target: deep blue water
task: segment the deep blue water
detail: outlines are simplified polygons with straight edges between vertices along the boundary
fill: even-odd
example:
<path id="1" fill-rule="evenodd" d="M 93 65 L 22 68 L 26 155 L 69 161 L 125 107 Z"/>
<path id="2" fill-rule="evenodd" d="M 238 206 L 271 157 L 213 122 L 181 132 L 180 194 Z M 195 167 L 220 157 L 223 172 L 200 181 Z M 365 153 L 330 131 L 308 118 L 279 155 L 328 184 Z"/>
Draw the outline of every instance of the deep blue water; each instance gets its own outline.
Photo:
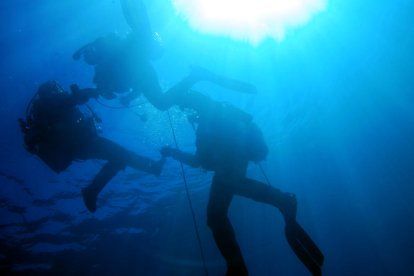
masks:
<path id="1" fill-rule="evenodd" d="M 254 83 L 260 92 L 256 95 L 245 95 L 205 84 L 197 88 L 218 100 L 230 102 L 254 115 L 255 121 L 262 129 L 270 149 L 269 156 L 263 165 L 273 185 L 296 194 L 299 202 L 298 220 L 320 246 L 326 257 L 323 275 L 414 275 L 412 252 L 414 245 L 414 144 L 414 75 L 414 2 L 406 0 L 385 1 L 330 0 L 326 11 L 318 15 L 306 25 L 291 31 L 281 43 L 268 40 L 257 46 L 223 37 L 203 35 L 191 29 L 175 14 L 169 1 L 146 1 L 153 28 L 163 35 L 166 51 L 164 57 L 154 63 L 162 85 L 168 88 L 188 73 L 190 64 L 198 64 L 218 73 Z M 78 162 L 59 175 L 53 173 L 35 157 L 25 152 L 17 118 L 24 115 L 26 106 L 39 84 L 49 79 L 59 80 L 66 88 L 74 81 L 82 86 L 92 86 L 92 68 L 71 58 L 73 52 L 85 43 L 110 32 L 124 33 L 128 30 L 117 1 L 103 0 L 79 1 L 17 0 L 0 2 L 0 90 L 3 94 L 0 115 L 0 274 L 46 275 L 47 271 L 55 275 L 203 275 L 203 269 L 190 211 L 178 163 L 169 160 L 161 177 L 150 176 L 128 169 L 117 175 L 103 192 L 98 202 L 98 211 L 94 214 L 87 213 L 80 196 L 80 189 L 88 184 L 103 163 L 99 161 Z M 230 216 L 251 275 L 309 275 L 289 248 L 283 234 L 283 219 L 276 209 L 236 197 L 230 209 Z M 140 105 L 130 109 L 109 109 L 94 101 L 89 103 L 103 119 L 103 135 L 141 154 L 157 159 L 162 145 L 174 143 L 166 113 L 157 110 L 141 98 Z M 209 275 L 225 275 L 225 263 L 218 251 L 206 224 L 206 209 L 211 173 L 185 167 Z M 180 110 L 171 111 L 180 149 L 194 151 L 194 134 Z M 258 166 L 249 167 L 249 176 L 263 180 Z M 143 122 L 139 116 L 144 114 L 148 120 Z M 117 100 L 107 103 L 117 106 Z"/>

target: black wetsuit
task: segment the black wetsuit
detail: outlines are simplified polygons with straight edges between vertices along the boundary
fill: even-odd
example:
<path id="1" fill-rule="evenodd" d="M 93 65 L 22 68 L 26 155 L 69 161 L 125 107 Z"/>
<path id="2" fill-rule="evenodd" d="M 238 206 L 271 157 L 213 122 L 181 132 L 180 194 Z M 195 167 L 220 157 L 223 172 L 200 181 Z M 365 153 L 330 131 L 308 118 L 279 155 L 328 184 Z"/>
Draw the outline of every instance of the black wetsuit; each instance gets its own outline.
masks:
<path id="1" fill-rule="evenodd" d="M 87 188 L 93 197 L 96 197 L 112 177 L 127 166 L 153 174 L 160 174 L 160 169 L 158 163 L 146 157 L 140 156 L 105 138 L 99 136 L 96 130 L 94 121 L 92 117 L 86 117 L 77 105 L 85 103 L 92 96 L 97 96 L 92 90 L 90 95 L 84 94 L 85 90 L 77 93 L 51 92 L 46 91 L 38 94 L 34 100 L 27 118 L 27 126 L 24 131 L 25 137 L 25 143 L 29 151 L 38 156 L 53 170 L 58 173 L 62 172 L 74 161 L 79 160 L 98 159 L 107 160 L 107 162 L 98 173 L 91 184 Z M 95 207 L 87 206 L 93 212 Z"/>
<path id="2" fill-rule="evenodd" d="M 188 93 L 187 102 L 198 111 L 196 137 L 196 152 L 194 156 L 172 149 L 172 157 L 195 167 L 199 166 L 215 172 L 210 190 L 207 212 L 207 222 L 213 234 L 216 243 L 221 253 L 226 260 L 228 268 L 227 275 L 248 275 L 247 269 L 239 246 L 236 240 L 233 228 L 228 217 L 228 210 L 234 196 L 238 195 L 283 209 L 287 199 L 286 194 L 275 188 L 263 183 L 246 177 L 246 172 L 249 161 L 260 161 L 266 157 L 268 150 L 261 132 L 253 122 L 250 115 L 232 106 L 216 102 L 197 92 Z"/>

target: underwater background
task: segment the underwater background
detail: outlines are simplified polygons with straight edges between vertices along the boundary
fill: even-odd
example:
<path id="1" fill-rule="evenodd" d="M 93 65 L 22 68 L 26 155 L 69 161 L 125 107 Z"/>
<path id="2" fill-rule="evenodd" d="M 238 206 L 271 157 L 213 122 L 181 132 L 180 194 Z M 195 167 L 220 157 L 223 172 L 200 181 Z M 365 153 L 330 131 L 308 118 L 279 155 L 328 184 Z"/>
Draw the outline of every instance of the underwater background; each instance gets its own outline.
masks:
<path id="1" fill-rule="evenodd" d="M 414 1 L 329 0 L 325 10 L 314 17 L 305 25 L 289 30 L 282 41 L 266 40 L 256 45 L 226 37 L 203 34 L 191 28 L 174 10 L 170 0 L 147 0 L 146 5 L 153 29 L 161 33 L 166 51 L 162 58 L 154 62 L 162 86 L 168 88 L 188 74 L 190 65 L 199 65 L 220 74 L 250 82 L 258 88 L 258 95 L 243 94 L 202 83 L 196 89 L 220 101 L 229 102 L 252 114 L 263 132 L 270 149 L 267 159 L 262 164 L 273 186 L 296 194 L 298 201 L 298 220 L 325 253 L 324 275 L 414 275 L 413 253 L 414 243 L 414 75 Z M 169 159 L 161 176 L 157 178 L 128 168 L 113 179 L 98 199 L 98 211 L 91 215 L 83 205 L 80 190 L 89 183 L 104 162 L 96 160 L 75 163 L 65 172 L 57 175 L 24 149 L 17 118 L 23 117 L 28 103 L 41 83 L 50 79 L 58 80 L 66 89 L 74 82 L 85 88 L 92 85 L 93 67 L 72 60 L 72 53 L 86 43 L 110 32 L 127 33 L 129 28 L 123 17 L 118 1 L 105 0 L 71 1 L 37 0 L 0 1 L 0 88 L 2 100 L 0 107 L 0 275 L 203 275 L 204 271 L 179 164 Z M 283 232 L 284 224 L 281 214 L 274 208 L 236 197 L 233 201 L 229 214 L 251 275 L 310 275 L 287 245 Z M 158 111 L 142 97 L 129 108 L 121 108 L 117 101 L 89 101 L 102 120 L 102 135 L 138 153 L 156 159 L 160 158 L 159 149 L 165 145 L 174 145 L 167 112 Z M 189 187 L 209 275 L 225 275 L 225 262 L 218 251 L 206 223 L 206 207 L 212 173 L 185 167 Z M 183 112 L 174 108 L 170 111 L 180 149 L 194 151 L 194 134 Z M 264 181 L 258 165 L 249 166 L 248 176 Z"/>

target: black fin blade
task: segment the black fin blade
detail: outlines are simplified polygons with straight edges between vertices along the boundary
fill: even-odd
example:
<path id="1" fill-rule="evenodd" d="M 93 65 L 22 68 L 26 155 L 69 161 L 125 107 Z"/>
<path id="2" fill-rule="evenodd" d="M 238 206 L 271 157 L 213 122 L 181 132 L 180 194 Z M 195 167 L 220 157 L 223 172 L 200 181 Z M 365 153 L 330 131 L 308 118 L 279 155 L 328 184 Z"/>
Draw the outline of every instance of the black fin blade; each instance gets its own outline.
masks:
<path id="1" fill-rule="evenodd" d="M 294 220 L 287 222 L 285 230 L 285 234 L 288 242 L 295 254 L 313 275 L 322 275 L 321 268 L 324 262 L 324 256 L 320 249 L 300 225 Z"/>

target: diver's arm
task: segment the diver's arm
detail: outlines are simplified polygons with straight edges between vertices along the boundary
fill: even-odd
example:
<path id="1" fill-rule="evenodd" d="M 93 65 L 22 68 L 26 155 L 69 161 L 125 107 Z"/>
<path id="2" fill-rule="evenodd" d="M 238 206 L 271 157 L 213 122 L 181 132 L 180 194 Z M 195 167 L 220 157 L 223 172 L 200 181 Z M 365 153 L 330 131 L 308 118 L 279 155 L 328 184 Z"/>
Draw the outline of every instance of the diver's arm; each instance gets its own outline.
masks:
<path id="1" fill-rule="evenodd" d="M 192 167 L 200 167 L 200 163 L 198 159 L 194 154 L 190 154 L 182 151 L 181 150 L 172 148 L 172 147 L 167 146 L 162 148 L 160 152 L 161 152 L 162 156 L 167 157 L 171 157 L 176 160 L 181 162 Z"/>
<path id="2" fill-rule="evenodd" d="M 96 98 L 99 96 L 99 92 L 97 89 L 93 88 L 88 88 L 80 89 L 77 84 L 72 84 L 70 87 L 71 92 L 70 96 L 73 103 L 73 105 L 77 105 L 84 104 L 91 98 Z"/>

